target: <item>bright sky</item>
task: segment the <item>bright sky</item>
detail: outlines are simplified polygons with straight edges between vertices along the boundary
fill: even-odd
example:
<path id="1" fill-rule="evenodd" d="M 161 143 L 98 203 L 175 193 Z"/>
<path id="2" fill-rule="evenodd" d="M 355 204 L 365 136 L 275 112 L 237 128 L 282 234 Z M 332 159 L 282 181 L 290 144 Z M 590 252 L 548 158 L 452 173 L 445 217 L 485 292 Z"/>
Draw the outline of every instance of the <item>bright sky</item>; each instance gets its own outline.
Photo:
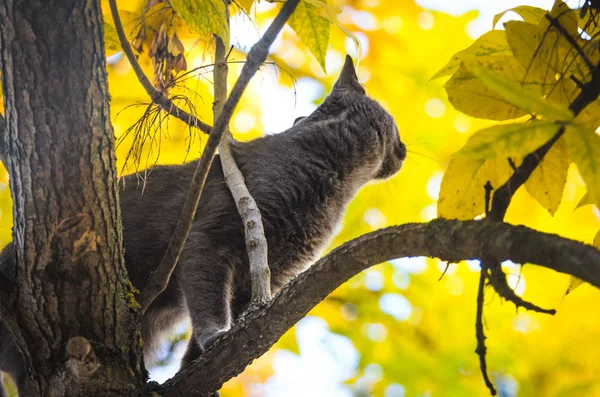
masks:
<path id="1" fill-rule="evenodd" d="M 360 354 L 349 339 L 330 332 L 325 321 L 315 317 L 307 317 L 298 323 L 296 331 L 300 355 L 282 350 L 276 352 L 273 363 L 274 375 L 264 384 L 256 384 L 248 397 L 305 397 L 352 397 L 355 393 L 342 382 L 357 375 Z M 315 107 L 313 100 L 321 96 L 322 86 L 311 79 L 298 79 L 295 91 L 277 86 L 278 76 L 273 68 L 267 68 L 256 77 L 260 85 L 265 133 L 274 133 L 288 129 L 295 117 L 308 115 Z M 491 29 L 493 15 L 513 7 L 526 4 L 550 9 L 554 0 L 414 0 L 421 6 L 428 9 L 447 12 L 456 16 L 477 8 L 481 15 L 466 28 L 474 38 Z M 379 304 L 381 310 L 393 316 L 399 321 L 407 321 L 413 309 L 409 301 L 399 294 L 384 294 Z M 408 287 L 411 275 L 424 271 L 425 261 L 419 258 L 392 261 L 397 273 L 393 278 L 400 291 Z M 240 47 L 248 49 L 259 37 L 254 27 L 245 26 L 235 19 L 232 23 L 232 42 L 238 42 Z M 382 368 L 375 364 L 368 366 L 354 385 L 360 387 L 369 396 L 370 385 L 380 379 Z M 369 269 L 364 282 L 366 288 L 377 291 L 383 286 L 383 275 L 377 269 Z M 375 342 L 385 340 L 387 330 L 380 324 L 366 324 L 364 331 L 366 336 Z M 152 379 L 161 382 L 172 376 L 179 365 L 175 362 L 168 366 L 151 372 Z M 340 54 L 328 53 L 327 65 L 330 73 L 336 73 L 343 63 Z M 393 383 L 386 388 L 384 397 L 405 397 L 405 388 L 399 383 Z M 508 378 L 505 383 L 505 396 L 517 395 L 518 384 Z M 233 122 L 235 131 L 240 131 L 245 122 L 246 113 L 240 112 Z M 368 55 L 368 40 L 362 36 L 363 55 Z M 185 348 L 178 348 L 175 355 L 182 355 Z M 274 43 L 272 50 L 282 46 L 280 41 Z M 579 1 L 566 1 L 574 7 Z M 353 45 L 347 45 L 348 52 L 353 52 Z M 269 3 L 261 2 L 261 7 L 270 7 Z M 364 23 L 372 23 L 367 16 Z M 508 14 L 502 21 L 512 18 Z"/>

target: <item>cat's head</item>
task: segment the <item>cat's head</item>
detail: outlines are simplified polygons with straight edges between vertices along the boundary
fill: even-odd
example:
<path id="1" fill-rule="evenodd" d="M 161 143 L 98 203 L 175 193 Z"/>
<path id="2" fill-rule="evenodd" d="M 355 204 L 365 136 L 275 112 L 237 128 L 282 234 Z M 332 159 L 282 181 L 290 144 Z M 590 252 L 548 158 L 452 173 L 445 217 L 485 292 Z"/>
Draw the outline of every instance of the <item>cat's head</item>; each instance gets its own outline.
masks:
<path id="1" fill-rule="evenodd" d="M 351 56 L 347 56 L 344 65 L 331 93 L 318 110 L 324 114 L 338 112 L 342 109 L 360 115 L 358 122 L 362 124 L 361 133 L 372 135 L 377 151 L 374 155 L 382 161 L 372 177 L 376 179 L 386 179 L 396 174 L 400 170 L 406 155 L 406 148 L 400 138 L 399 131 L 393 117 L 377 102 L 368 97 L 363 86 L 359 83 Z"/>

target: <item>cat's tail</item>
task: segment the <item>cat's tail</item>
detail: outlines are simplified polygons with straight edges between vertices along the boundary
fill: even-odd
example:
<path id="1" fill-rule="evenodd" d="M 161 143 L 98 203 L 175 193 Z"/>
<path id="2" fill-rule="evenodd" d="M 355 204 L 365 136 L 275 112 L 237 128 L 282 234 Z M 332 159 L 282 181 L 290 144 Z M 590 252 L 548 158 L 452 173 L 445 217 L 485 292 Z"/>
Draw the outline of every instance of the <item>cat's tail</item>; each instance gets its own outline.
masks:
<path id="1" fill-rule="evenodd" d="M 20 396 L 24 396 L 25 378 L 25 372 L 22 358 L 11 337 L 0 318 L 0 371 L 9 374 L 16 384 Z M 16 273 L 16 267 L 14 247 L 11 241 L 0 253 L 0 294 L 5 293 L 11 286 Z M 0 379 L 0 397 L 8 396 L 1 378 Z"/>

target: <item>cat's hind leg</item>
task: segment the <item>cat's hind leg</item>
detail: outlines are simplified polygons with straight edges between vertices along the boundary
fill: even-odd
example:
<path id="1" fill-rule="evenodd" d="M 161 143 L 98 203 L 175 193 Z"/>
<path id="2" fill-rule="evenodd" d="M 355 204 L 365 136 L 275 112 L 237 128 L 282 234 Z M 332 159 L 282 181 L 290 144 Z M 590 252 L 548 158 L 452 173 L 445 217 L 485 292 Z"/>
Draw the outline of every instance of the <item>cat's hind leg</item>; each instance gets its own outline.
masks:
<path id="1" fill-rule="evenodd" d="M 231 327 L 232 319 L 231 309 L 233 269 L 229 260 L 223 257 L 204 255 L 197 252 L 193 254 L 186 252 L 185 257 L 181 263 L 181 284 L 189 314 L 192 322 L 193 332 L 185 355 L 182 361 L 182 366 L 186 365 L 196 358 L 223 333 Z"/>

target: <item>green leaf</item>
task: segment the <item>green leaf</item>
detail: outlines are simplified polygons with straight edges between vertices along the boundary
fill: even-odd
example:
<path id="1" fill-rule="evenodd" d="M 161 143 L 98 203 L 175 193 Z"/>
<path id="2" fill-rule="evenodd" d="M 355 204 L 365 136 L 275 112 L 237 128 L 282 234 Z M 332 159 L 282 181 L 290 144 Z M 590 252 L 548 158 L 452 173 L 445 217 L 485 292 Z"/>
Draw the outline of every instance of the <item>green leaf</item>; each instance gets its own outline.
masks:
<path id="1" fill-rule="evenodd" d="M 525 6 L 518 6 L 504 11 L 494 16 L 493 21 L 492 29 L 494 29 L 499 20 L 508 12 L 513 12 L 517 14 L 522 17 L 525 22 L 532 24 L 536 24 L 540 22 L 544 17 L 547 11 L 541 8 L 524 5 Z"/>
<path id="2" fill-rule="evenodd" d="M 497 188 L 507 181 L 512 171 L 506 158 L 498 158 L 489 160 L 454 157 L 451 161 L 442 179 L 437 207 L 439 216 L 443 218 L 464 220 L 471 219 L 485 212 L 485 184 L 489 180 L 493 187 Z"/>
<path id="3" fill-rule="evenodd" d="M 541 115 L 552 120 L 570 120 L 574 118 L 573 114 L 566 106 L 556 103 L 522 87 L 519 83 L 508 79 L 495 73 L 491 73 L 480 67 L 473 67 L 472 71 L 487 87 L 495 91 L 507 100 L 511 104 L 528 113 L 533 114 Z"/>
<path id="4" fill-rule="evenodd" d="M 117 34 L 115 27 L 105 21 L 103 25 L 104 35 L 105 51 L 107 56 L 111 55 L 117 52 L 121 51 L 121 46 Z"/>
<path id="5" fill-rule="evenodd" d="M 228 47 L 230 38 L 229 25 L 226 18 L 224 1 L 220 0 L 171 0 L 170 2 L 173 8 L 191 29 L 208 37 L 212 34 L 214 34 L 221 38 L 225 46 Z"/>
<path id="6" fill-rule="evenodd" d="M 448 99 L 453 106 L 458 110 L 470 116 L 479 118 L 490 119 L 500 121 L 517 118 L 525 115 L 526 113 L 510 103 L 502 96 L 495 91 L 490 89 L 469 70 L 463 65 L 453 75 L 444 86 L 447 92 Z M 500 57 L 498 65 L 504 65 L 509 68 L 512 66 L 520 67 L 512 57 Z"/>
<path id="7" fill-rule="evenodd" d="M 294 12 L 289 19 L 289 25 L 316 58 L 324 71 L 326 71 L 325 61 L 329 40 L 331 24 L 327 19 L 320 15 L 320 10 L 312 4 L 305 1 L 301 1 Z"/>
<path id="8" fill-rule="evenodd" d="M 570 159 L 577 165 L 578 170 L 584 181 L 588 190 L 589 199 L 600 209 L 600 137 L 593 129 L 576 126 L 572 126 L 567 129 L 566 135 Z"/>
<path id="9" fill-rule="evenodd" d="M 499 61 L 497 56 L 511 56 L 511 51 L 506 39 L 505 31 L 501 30 L 494 30 L 481 35 L 471 46 L 455 54 L 446 65 L 435 74 L 431 79 L 432 80 L 455 73 L 460 68 L 461 64 L 467 65 L 474 63 L 485 65 Z"/>
<path id="10" fill-rule="evenodd" d="M 456 153 L 456 157 L 487 159 L 499 156 L 504 158 L 511 157 L 521 157 L 537 149 L 545 143 L 557 132 L 560 127 L 553 122 L 538 120 L 534 120 L 530 122 L 496 125 L 479 131 L 473 134 L 462 149 Z"/>
<path id="11" fill-rule="evenodd" d="M 551 148 L 542 161 L 536 168 L 526 182 L 525 186 L 529 194 L 539 202 L 552 216 L 556 212 L 561 202 L 564 188 L 570 163 L 566 141 L 564 137 L 556 142 Z"/>

